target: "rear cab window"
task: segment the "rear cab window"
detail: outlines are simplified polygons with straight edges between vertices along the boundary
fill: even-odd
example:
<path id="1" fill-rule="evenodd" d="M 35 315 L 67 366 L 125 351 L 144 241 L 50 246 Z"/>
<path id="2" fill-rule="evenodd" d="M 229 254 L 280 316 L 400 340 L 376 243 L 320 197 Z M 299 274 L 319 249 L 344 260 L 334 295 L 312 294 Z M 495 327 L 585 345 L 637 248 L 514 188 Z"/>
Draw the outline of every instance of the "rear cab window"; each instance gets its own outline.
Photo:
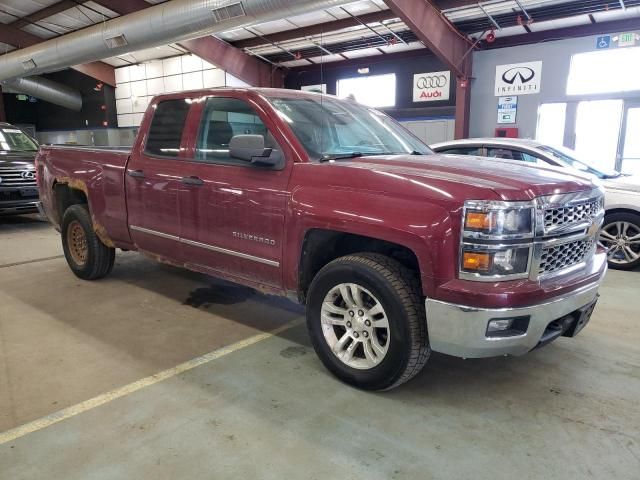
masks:
<path id="1" fill-rule="evenodd" d="M 155 107 L 155 111 L 151 122 L 145 147 L 145 154 L 155 157 L 175 158 L 179 157 L 182 137 L 187 117 L 191 104 L 184 99 L 174 99 L 159 102 Z"/>

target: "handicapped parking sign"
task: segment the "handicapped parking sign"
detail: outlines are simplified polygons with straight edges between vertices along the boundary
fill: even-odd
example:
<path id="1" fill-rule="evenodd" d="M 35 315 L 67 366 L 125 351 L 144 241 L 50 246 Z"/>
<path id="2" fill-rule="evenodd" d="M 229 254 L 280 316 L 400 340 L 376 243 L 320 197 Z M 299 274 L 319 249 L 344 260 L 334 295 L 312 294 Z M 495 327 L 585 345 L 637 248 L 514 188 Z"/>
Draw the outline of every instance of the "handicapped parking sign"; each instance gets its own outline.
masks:
<path id="1" fill-rule="evenodd" d="M 609 49 L 611 45 L 611 36 L 607 35 L 608 36 L 601 36 L 597 37 L 596 48 L 599 49 Z"/>

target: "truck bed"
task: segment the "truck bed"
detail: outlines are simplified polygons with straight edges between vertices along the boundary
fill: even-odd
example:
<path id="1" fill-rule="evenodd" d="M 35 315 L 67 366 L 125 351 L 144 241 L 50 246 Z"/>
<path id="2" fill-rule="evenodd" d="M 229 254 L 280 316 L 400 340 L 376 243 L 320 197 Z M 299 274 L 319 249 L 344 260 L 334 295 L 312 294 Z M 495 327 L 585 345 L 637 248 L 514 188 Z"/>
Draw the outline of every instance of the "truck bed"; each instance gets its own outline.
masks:
<path id="1" fill-rule="evenodd" d="M 36 158 L 42 205 L 47 215 L 54 224 L 59 227 L 61 220 L 54 194 L 57 185 L 65 185 L 86 195 L 97 231 L 103 232 L 103 241 L 116 245 L 129 246 L 130 239 L 127 223 L 127 214 L 124 183 L 124 176 L 131 148 L 123 148 L 84 146 L 50 146 L 42 146 Z"/>

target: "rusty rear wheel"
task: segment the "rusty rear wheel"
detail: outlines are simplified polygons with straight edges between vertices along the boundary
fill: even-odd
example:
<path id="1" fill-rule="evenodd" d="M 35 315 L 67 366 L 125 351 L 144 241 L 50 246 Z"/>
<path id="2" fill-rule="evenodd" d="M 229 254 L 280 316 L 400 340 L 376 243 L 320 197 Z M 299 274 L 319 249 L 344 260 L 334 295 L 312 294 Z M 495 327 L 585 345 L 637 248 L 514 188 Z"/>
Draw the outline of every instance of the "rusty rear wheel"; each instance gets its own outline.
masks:
<path id="1" fill-rule="evenodd" d="M 67 242 L 70 254 L 77 265 L 82 266 L 86 264 L 88 256 L 88 248 L 86 235 L 79 221 L 75 220 L 69 224 L 67 231 Z"/>
<path id="2" fill-rule="evenodd" d="M 68 265 L 77 277 L 87 280 L 94 280 L 104 277 L 112 270 L 115 259 L 115 250 L 103 244 L 94 231 L 92 220 L 87 205 L 73 205 L 65 211 L 61 227 L 63 248 Z"/>

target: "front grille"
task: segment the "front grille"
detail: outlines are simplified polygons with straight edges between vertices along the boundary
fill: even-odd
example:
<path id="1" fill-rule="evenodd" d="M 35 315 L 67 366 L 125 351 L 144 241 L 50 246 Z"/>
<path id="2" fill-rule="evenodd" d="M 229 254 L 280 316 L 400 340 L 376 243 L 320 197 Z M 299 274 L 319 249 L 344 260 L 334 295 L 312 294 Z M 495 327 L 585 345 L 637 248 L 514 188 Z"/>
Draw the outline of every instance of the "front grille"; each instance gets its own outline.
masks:
<path id="1" fill-rule="evenodd" d="M 545 248 L 542 250 L 542 254 L 540 262 L 540 274 L 545 275 L 557 272 L 574 266 L 584 262 L 587 256 L 591 251 L 594 245 L 594 240 L 590 238 Z"/>
<path id="2" fill-rule="evenodd" d="M 26 168 L 18 169 L 11 167 L 0 167 L 0 188 L 5 187 L 36 187 L 35 170 L 32 168 Z"/>
<path id="3" fill-rule="evenodd" d="M 602 202 L 600 198 L 582 203 L 565 207 L 551 208 L 545 210 L 545 216 L 544 220 L 545 226 L 545 231 L 547 231 L 563 226 L 579 223 L 594 217 L 598 215 L 602 207 Z"/>

